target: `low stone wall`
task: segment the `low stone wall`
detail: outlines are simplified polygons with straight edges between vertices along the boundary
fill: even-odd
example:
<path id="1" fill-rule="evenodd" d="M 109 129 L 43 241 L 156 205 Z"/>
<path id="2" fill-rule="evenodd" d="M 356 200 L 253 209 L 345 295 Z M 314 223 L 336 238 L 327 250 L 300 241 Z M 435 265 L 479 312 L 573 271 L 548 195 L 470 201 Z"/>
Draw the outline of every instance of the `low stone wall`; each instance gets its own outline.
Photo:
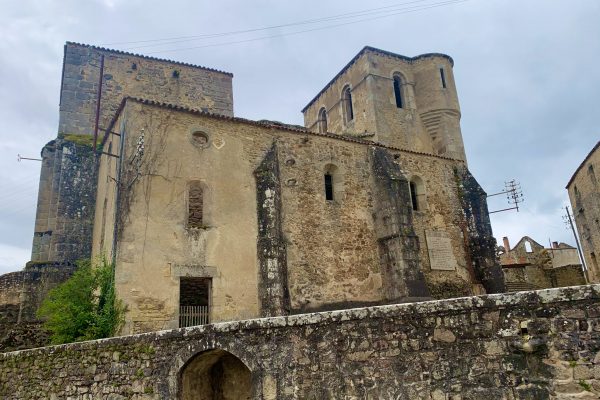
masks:
<path id="1" fill-rule="evenodd" d="M 47 333 L 41 329 L 41 324 L 36 315 L 38 308 L 49 291 L 66 280 L 74 273 L 76 266 L 68 263 L 28 263 L 24 270 L 0 275 L 0 352 L 43 346 L 49 342 Z"/>
<path id="2" fill-rule="evenodd" d="M 249 384 L 252 398 L 263 399 L 503 399 L 596 398 L 600 395 L 600 285 L 594 285 L 365 308 L 225 323 L 0 354 L 0 399 L 60 398 L 81 399 L 153 399 L 194 398 L 186 390 L 207 385 L 187 375 L 193 364 L 197 374 L 224 352 L 228 354 L 220 369 L 232 365 L 231 372 L 243 369 L 234 360 L 241 360 L 250 371 Z M 199 364 L 194 362 L 207 354 L 211 356 Z M 221 379 L 227 378 L 221 369 Z"/>

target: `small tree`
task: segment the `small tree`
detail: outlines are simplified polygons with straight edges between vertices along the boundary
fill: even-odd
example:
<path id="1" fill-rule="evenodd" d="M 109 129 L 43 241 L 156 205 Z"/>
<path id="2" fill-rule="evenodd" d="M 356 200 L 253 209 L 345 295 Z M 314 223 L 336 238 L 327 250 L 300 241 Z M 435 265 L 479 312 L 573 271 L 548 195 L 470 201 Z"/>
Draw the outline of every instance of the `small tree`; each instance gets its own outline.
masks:
<path id="1" fill-rule="evenodd" d="M 89 259 L 78 262 L 78 268 L 71 278 L 48 293 L 38 311 L 38 316 L 45 320 L 43 327 L 51 333 L 51 344 L 58 344 L 97 339 L 113 336 L 117 333 L 123 322 L 125 309 L 121 301 L 116 298 L 114 282 L 114 266 L 103 259 L 94 267 Z"/>

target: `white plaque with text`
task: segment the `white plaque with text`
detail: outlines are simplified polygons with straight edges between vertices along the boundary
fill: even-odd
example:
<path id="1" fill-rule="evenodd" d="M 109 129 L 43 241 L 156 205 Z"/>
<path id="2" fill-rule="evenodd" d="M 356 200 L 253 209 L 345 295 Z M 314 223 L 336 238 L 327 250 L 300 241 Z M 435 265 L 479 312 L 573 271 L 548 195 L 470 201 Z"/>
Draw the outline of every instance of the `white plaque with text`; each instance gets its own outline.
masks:
<path id="1" fill-rule="evenodd" d="M 432 270 L 455 270 L 458 265 L 453 252 L 451 241 L 446 232 L 442 231 L 426 231 L 426 239 L 430 264 Z"/>

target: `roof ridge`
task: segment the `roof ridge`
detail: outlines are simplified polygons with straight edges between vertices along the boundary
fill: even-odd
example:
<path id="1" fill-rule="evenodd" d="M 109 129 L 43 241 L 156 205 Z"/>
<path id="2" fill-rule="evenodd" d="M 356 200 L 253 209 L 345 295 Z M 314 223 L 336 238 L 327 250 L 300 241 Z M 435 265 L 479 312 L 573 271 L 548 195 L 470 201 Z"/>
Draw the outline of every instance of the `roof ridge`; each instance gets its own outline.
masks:
<path id="1" fill-rule="evenodd" d="M 301 129 L 294 125 L 280 123 L 264 122 L 238 117 L 224 115 L 201 110 L 179 105 L 133 96 L 125 96 L 122 101 L 121 104 L 109 126 L 113 125 L 128 99 L 143 104 L 151 105 L 210 117 L 218 119 L 227 120 L 259 126 L 306 134 L 314 136 L 322 137 L 365 145 L 378 147 L 413 154 L 428 156 L 440 159 L 463 162 L 462 160 L 452 158 L 425 152 L 420 152 L 386 145 L 357 138 L 352 138 L 332 133 L 320 133 L 311 131 L 306 128 Z"/>
<path id="2" fill-rule="evenodd" d="M 141 58 L 145 59 L 158 61 L 165 62 L 173 64 L 196 68 L 227 75 L 233 77 L 233 73 L 228 72 L 212 68 L 194 64 L 162 58 L 140 54 L 114 49 L 107 48 L 99 46 L 69 41 L 66 41 L 66 45 L 72 45 L 89 48 L 97 50 Z"/>

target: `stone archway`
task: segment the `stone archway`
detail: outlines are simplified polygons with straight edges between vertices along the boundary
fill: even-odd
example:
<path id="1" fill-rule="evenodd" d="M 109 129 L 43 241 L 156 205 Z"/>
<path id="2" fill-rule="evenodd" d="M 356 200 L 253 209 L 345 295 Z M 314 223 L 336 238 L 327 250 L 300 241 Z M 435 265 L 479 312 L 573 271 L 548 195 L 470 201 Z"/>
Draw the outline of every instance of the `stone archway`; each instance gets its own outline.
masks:
<path id="1" fill-rule="evenodd" d="M 232 354 L 220 349 L 216 349 L 200 353 L 193 357 L 182 368 L 180 374 L 180 400 L 243 400 L 250 399 L 252 395 L 252 381 L 251 372 L 243 362 Z"/>

